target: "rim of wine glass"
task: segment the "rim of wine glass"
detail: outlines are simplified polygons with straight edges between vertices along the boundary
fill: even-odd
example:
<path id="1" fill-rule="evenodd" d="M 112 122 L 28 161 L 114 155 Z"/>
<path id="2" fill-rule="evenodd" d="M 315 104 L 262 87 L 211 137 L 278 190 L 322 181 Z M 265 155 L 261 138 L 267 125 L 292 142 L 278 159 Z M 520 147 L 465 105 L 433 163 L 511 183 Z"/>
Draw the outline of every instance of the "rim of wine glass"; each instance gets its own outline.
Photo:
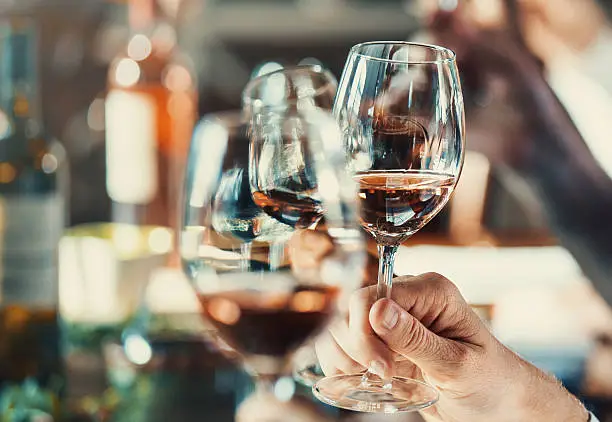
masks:
<path id="1" fill-rule="evenodd" d="M 391 63 L 402 64 L 437 64 L 452 63 L 456 62 L 456 53 L 448 48 L 432 44 L 403 41 L 370 41 L 357 44 L 352 47 L 350 51 L 351 54 L 365 58 L 369 60 Z M 373 56 L 365 53 L 358 52 L 359 49 L 371 45 L 393 45 L 418 47 L 434 51 L 441 54 L 441 58 L 430 60 L 424 60 L 407 58 L 407 59 L 398 60 Z"/>
<path id="2" fill-rule="evenodd" d="M 249 94 L 252 91 L 265 80 L 275 75 L 284 74 L 290 74 L 311 73 L 323 76 L 327 81 L 327 83 L 317 88 L 309 97 L 315 97 L 325 92 L 330 85 L 337 88 L 338 84 L 337 79 L 333 73 L 319 65 L 296 65 L 273 71 L 273 72 L 263 74 L 249 81 L 243 90 L 242 97 L 243 108 L 250 108 L 255 101 Z M 265 105 L 260 108 L 277 107 L 275 106 L 265 106 Z"/>

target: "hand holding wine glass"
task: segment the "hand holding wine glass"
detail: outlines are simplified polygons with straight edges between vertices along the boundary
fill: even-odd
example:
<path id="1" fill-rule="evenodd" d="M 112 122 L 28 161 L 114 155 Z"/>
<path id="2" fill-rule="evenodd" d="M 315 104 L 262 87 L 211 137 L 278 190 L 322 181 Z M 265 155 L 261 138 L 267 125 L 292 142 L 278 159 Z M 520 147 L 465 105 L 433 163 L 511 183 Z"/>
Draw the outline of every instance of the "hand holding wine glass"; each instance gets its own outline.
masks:
<path id="1" fill-rule="evenodd" d="M 455 285 L 444 277 L 434 273 L 395 278 L 391 299 L 377 300 L 375 286 L 361 289 L 353 294 L 348 322 L 333 329 L 333 336 L 322 337 L 317 343 L 317 354 L 326 373 L 350 373 L 364 369 L 374 360 L 388 367 L 393 366 L 397 375 L 429 382 L 440 389 L 440 400 L 432 406 L 421 411 L 426 420 L 455 422 L 524 421 L 588 421 L 584 407 L 553 378 L 523 360 L 498 341 L 464 299 Z"/>
<path id="2" fill-rule="evenodd" d="M 389 298 L 391 293 L 394 257 L 399 245 L 427 224 L 447 203 L 457 182 L 463 164 L 464 136 L 463 103 L 454 53 L 442 47 L 400 42 L 372 42 L 357 45 L 351 49 L 338 90 L 334 111 L 343 132 L 348 165 L 360 187 L 361 225 L 376 241 L 380 255 L 377 298 Z M 434 388 L 420 381 L 398 376 L 389 377 L 393 368 L 377 366 L 363 374 L 337 375 L 320 380 L 313 388 L 315 395 L 326 403 L 353 410 L 390 413 L 422 409 L 436 402 L 438 394 Z"/>

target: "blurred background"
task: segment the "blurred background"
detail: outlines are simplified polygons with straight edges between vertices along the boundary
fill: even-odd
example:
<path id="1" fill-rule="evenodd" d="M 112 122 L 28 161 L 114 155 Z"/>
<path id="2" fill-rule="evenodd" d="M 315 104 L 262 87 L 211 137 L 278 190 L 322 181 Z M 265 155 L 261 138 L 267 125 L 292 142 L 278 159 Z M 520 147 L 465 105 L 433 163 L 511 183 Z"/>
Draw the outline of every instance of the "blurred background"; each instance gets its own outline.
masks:
<path id="1" fill-rule="evenodd" d="M 399 251 L 396 275 L 435 271 L 451 278 L 504 342 L 531 361 L 554 374 L 597 413 L 602 421 L 612 421 L 612 275 L 612 245 L 601 240 L 612 230 L 609 181 L 594 191 L 577 174 L 586 170 L 612 176 L 612 149 L 608 124 L 612 111 L 612 30 L 609 25 L 610 0 L 584 0 L 0 0 L 0 140 L 0 186 L 3 290 L 0 335 L 0 404 L 3 414 L 41 414 L 61 420 L 56 397 L 63 397 L 74 420 L 201 420 L 204 413 L 216 421 L 232 420 L 235 409 L 252 388 L 247 376 L 233 365 L 230 351 L 219 352 L 200 339 L 204 330 L 191 289 L 179 270 L 172 230 L 176 222 L 182 168 L 194 123 L 204 113 L 241 107 L 241 91 L 251 78 L 286 66 L 302 64 L 322 66 L 339 78 L 350 46 L 367 40 L 417 40 L 443 43 L 456 29 L 488 45 L 475 53 L 456 45 L 466 104 L 468 151 L 460 185 L 449 207 Z M 514 56 L 515 46 L 537 66 L 582 137 L 577 154 L 549 154 L 533 125 L 534 115 L 521 92 L 535 90 L 507 67 L 502 72 L 493 65 L 500 55 Z M 42 275 L 57 285 L 58 302 L 26 305 L 36 286 L 14 292 L 5 286 Z M 309 388 L 297 387 L 306 404 L 342 420 L 371 420 L 310 403 Z M 25 275 L 18 267 L 44 253 L 60 257 Z M 432 21 L 439 12 L 462 21 L 464 28 Z M 16 71 L 19 61 L 36 60 L 38 72 Z M 38 203 L 8 204 L 17 194 L 36 196 Z M 20 173 L 24 155 L 31 158 L 32 175 Z M 50 326 L 59 312 L 63 337 Z M 54 345 L 41 355 L 37 343 Z M 141 139 L 127 148 L 121 139 Z M 21 174 L 28 182 L 13 183 Z"/>

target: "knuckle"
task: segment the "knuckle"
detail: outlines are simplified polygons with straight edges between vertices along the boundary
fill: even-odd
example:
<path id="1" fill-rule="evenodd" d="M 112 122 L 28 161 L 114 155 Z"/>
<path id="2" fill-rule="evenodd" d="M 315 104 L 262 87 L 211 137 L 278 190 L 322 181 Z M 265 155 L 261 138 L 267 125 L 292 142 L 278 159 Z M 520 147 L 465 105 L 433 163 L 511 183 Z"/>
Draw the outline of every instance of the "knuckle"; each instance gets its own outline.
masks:
<path id="1" fill-rule="evenodd" d="M 467 347 L 462 346 L 451 342 L 449 346 L 450 350 L 449 354 L 452 354 L 453 360 L 459 364 L 464 367 L 468 364 L 472 363 L 475 357 L 471 350 Z"/>
<path id="2" fill-rule="evenodd" d="M 430 280 L 430 282 L 440 283 L 443 284 L 449 282 L 447 278 L 440 274 L 436 272 L 428 272 L 422 275 L 424 279 Z"/>
<path id="3" fill-rule="evenodd" d="M 425 274 L 424 273 L 424 278 L 430 283 L 435 285 L 436 289 L 445 292 L 448 296 L 453 296 L 459 293 L 457 286 L 450 280 L 444 276 L 438 273 L 434 272 L 430 272 Z"/>

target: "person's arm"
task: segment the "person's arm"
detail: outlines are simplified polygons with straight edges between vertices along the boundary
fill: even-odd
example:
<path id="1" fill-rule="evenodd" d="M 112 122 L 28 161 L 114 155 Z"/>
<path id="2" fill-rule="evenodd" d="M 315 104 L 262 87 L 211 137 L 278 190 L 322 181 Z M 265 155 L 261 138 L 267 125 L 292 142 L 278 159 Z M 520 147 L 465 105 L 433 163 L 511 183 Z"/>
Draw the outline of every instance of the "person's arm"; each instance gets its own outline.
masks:
<path id="1" fill-rule="evenodd" d="M 597 163 L 575 126 L 542 75 L 527 62 L 518 62 L 515 77 L 519 103 L 526 107 L 525 113 L 530 119 L 532 142 L 523 144 L 530 147 L 522 161 L 511 163 L 512 168 L 529 181 L 541 199 L 554 231 L 562 243 L 574 256 L 586 275 L 608 303 L 612 305 L 612 225 L 609 220 L 612 209 L 612 180 Z"/>
<path id="2" fill-rule="evenodd" d="M 612 305 L 612 226 L 609 215 L 612 211 L 612 181 L 593 156 L 573 122 L 545 79 L 541 65 L 527 49 L 513 25 L 509 28 L 483 32 L 457 13 L 438 12 L 432 19 L 431 29 L 440 40 L 456 48 L 459 60 L 464 63 L 464 79 L 477 86 L 481 85 L 488 75 L 496 75 L 507 82 L 513 95 L 513 105 L 523 118 L 524 139 L 510 140 L 508 157 L 504 157 L 504 163 L 532 187 L 541 200 L 554 232 L 562 244 L 572 253 L 584 272 L 607 302 Z M 509 140 L 491 139 L 491 142 L 504 142 Z"/>
<path id="3" fill-rule="evenodd" d="M 391 299 L 376 300 L 376 286 L 370 286 L 355 293 L 351 299 L 349 318 L 335 324 L 317 340 L 316 349 L 320 364 L 326 374 L 355 373 L 368 367 L 376 367 L 381 375 L 393 375 L 421 379 L 436 387 L 440 393 L 440 400 L 433 406 L 421 412 L 432 421 L 507 422 L 531 421 L 544 422 L 587 422 L 589 417 L 585 407 L 555 379 L 522 359 L 498 341 L 460 295 L 459 290 L 447 279 L 437 274 L 430 273 L 414 277 L 402 277 L 395 279 Z"/>

